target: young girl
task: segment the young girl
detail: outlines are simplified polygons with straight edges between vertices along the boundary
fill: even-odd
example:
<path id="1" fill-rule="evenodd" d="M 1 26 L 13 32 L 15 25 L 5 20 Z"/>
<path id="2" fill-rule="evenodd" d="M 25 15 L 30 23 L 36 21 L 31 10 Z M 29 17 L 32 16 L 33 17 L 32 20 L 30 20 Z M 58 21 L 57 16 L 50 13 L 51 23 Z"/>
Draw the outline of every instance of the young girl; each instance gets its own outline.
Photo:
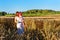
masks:
<path id="1" fill-rule="evenodd" d="M 24 26 L 22 14 L 21 12 L 16 12 L 15 21 L 15 22 L 17 26 L 17 33 L 20 34 L 24 33 Z"/>

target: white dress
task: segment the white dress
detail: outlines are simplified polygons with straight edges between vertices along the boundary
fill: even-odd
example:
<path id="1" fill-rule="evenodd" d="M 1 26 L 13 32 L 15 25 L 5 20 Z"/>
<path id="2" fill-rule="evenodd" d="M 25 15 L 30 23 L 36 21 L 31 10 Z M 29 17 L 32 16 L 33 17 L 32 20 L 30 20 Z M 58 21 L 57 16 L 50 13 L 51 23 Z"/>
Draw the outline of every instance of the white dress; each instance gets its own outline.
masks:
<path id="1" fill-rule="evenodd" d="M 22 24 L 23 17 L 17 17 L 16 15 L 15 19 L 17 20 L 17 28 L 22 29 L 22 26 L 21 28 Z"/>

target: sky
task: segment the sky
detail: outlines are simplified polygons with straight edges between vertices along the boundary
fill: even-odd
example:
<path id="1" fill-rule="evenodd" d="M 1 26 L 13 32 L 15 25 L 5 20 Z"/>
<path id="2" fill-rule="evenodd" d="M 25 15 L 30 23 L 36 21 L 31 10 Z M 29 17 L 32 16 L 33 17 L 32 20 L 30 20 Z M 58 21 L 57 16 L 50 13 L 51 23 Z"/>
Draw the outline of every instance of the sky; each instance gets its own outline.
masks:
<path id="1" fill-rule="evenodd" d="M 33 9 L 48 9 L 60 11 L 60 0 L 0 0 L 0 12 L 3 11 L 10 13 L 15 13 L 17 11 L 25 11 Z"/>

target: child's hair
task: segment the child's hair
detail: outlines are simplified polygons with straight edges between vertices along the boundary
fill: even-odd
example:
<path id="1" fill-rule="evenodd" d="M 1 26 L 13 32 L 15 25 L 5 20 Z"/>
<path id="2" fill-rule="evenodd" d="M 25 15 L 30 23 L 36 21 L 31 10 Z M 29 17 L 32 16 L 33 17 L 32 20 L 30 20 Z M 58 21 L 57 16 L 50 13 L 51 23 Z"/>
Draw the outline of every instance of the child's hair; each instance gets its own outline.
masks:
<path id="1" fill-rule="evenodd" d="M 22 12 L 16 12 L 16 16 L 20 16 L 18 15 L 22 16 Z"/>

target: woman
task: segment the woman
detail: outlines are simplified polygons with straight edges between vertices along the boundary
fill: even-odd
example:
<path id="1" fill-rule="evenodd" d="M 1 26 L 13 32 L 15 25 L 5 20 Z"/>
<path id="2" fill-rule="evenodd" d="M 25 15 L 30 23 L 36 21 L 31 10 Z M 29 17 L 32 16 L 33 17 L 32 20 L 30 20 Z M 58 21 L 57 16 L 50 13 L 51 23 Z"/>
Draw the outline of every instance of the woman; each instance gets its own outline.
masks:
<path id="1" fill-rule="evenodd" d="M 21 12 L 16 12 L 15 21 L 15 22 L 17 26 L 17 33 L 20 34 L 24 33 L 24 24 L 22 14 Z"/>

